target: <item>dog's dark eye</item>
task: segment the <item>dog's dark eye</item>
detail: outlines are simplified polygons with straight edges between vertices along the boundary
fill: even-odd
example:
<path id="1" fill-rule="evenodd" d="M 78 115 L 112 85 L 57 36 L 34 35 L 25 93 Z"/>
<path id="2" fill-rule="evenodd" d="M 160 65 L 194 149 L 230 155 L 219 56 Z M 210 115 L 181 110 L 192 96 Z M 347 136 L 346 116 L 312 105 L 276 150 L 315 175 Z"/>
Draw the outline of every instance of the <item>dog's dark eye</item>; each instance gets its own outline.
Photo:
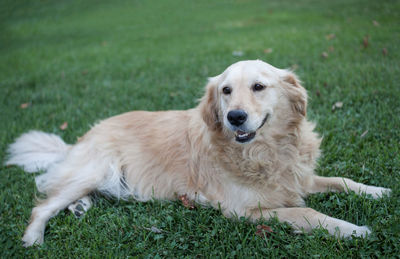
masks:
<path id="1" fill-rule="evenodd" d="M 253 86 L 253 91 L 260 91 L 266 88 L 264 87 L 266 86 L 257 83 Z"/>
<path id="2" fill-rule="evenodd" d="M 227 86 L 222 89 L 223 93 L 227 95 L 231 93 L 232 91 L 233 90 L 229 87 Z"/>

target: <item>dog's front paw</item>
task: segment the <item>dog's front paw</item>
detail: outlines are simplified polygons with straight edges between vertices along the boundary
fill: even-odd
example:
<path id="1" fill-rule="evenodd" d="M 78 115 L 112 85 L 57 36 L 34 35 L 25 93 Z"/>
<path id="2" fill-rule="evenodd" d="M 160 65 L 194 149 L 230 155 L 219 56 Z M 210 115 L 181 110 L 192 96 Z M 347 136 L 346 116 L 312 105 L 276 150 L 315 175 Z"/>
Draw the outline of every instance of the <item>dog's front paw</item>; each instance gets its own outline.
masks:
<path id="1" fill-rule="evenodd" d="M 371 233 L 371 230 L 366 226 L 358 226 L 349 222 L 337 219 L 333 219 L 336 221 L 332 222 L 328 222 L 331 224 L 326 227 L 328 229 L 329 233 L 337 237 L 342 238 L 363 237 L 365 237 Z"/>
<path id="2" fill-rule="evenodd" d="M 373 186 L 369 186 L 367 185 L 363 192 L 367 194 L 370 194 L 374 199 L 378 199 L 383 197 L 385 195 L 390 196 L 391 190 L 392 189 L 386 188 Z"/>
<path id="3" fill-rule="evenodd" d="M 369 227 L 365 226 L 359 226 L 357 229 L 353 230 L 352 235 L 357 237 L 361 237 L 365 238 L 367 235 L 371 234 L 371 231 Z"/>
<path id="4" fill-rule="evenodd" d="M 340 237 L 346 238 L 350 238 L 350 240 L 353 236 L 356 237 L 362 237 L 364 238 L 371 233 L 371 230 L 366 226 L 359 226 L 353 225 L 350 227 L 340 228 L 339 233 Z"/>

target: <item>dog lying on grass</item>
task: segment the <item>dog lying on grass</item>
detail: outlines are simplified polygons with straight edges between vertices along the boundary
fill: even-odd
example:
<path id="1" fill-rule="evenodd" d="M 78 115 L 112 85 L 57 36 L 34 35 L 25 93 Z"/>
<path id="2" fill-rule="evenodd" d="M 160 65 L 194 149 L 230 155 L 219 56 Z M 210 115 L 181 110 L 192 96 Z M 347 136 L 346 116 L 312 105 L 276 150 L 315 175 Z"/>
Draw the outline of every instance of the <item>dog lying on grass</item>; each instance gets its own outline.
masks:
<path id="1" fill-rule="evenodd" d="M 370 194 L 375 198 L 390 193 L 390 189 L 365 185 L 342 177 L 322 177 L 314 174 L 321 139 L 313 131 L 314 125 L 306 119 L 307 95 L 295 74 L 290 71 L 276 68 L 261 61 L 240 61 L 227 68 L 222 74 L 209 79 L 205 94 L 196 108 L 184 111 L 168 111 L 156 112 L 134 111 L 106 119 L 95 126 L 74 145 L 69 145 L 56 135 L 32 131 L 21 136 L 9 148 L 9 160 L 5 163 L 22 166 L 27 172 L 46 171 L 35 179 L 39 191 L 48 196 L 33 209 L 30 222 L 22 239 L 25 246 L 43 243 L 45 226 L 49 219 L 68 206 L 77 215 L 92 206 L 88 195 L 95 190 L 120 198 L 132 197 L 139 201 L 147 201 L 153 198 L 174 200 L 181 194 L 198 203 L 220 208 L 225 216 L 244 216 L 254 221 L 275 216 L 281 221 L 289 223 L 296 230 L 309 231 L 320 226 L 327 229 L 330 234 L 344 237 L 363 236 L 371 232 L 367 226 L 360 226 L 325 215 L 305 206 L 304 198 L 311 193 L 334 191 L 351 191 Z"/>

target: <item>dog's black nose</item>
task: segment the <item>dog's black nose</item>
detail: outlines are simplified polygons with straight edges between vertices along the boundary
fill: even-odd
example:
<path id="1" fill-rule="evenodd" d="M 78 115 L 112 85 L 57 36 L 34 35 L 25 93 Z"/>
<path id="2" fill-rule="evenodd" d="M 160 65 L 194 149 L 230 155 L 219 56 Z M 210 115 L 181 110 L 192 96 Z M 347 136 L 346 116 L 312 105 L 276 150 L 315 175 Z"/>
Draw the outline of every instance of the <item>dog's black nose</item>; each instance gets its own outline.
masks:
<path id="1" fill-rule="evenodd" d="M 233 110 L 229 112 L 228 111 L 227 117 L 228 121 L 233 125 L 235 126 L 239 126 L 243 124 L 247 119 L 247 114 L 245 111 L 241 110 Z"/>

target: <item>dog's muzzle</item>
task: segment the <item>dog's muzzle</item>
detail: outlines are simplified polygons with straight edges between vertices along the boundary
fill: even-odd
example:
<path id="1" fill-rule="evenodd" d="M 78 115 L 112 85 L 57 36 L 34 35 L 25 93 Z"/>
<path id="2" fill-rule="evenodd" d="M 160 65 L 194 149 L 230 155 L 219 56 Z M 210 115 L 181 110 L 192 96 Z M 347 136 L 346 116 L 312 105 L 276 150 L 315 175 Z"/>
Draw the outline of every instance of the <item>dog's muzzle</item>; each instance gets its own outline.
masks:
<path id="1" fill-rule="evenodd" d="M 269 113 L 268 115 L 267 113 L 263 120 L 259 127 L 258 126 L 257 130 L 252 132 L 247 132 L 240 129 L 236 130 L 235 133 L 235 139 L 237 142 L 244 143 L 251 141 L 256 135 L 256 131 L 259 129 L 265 124 L 269 117 Z M 228 119 L 229 121 L 229 118 Z"/>

